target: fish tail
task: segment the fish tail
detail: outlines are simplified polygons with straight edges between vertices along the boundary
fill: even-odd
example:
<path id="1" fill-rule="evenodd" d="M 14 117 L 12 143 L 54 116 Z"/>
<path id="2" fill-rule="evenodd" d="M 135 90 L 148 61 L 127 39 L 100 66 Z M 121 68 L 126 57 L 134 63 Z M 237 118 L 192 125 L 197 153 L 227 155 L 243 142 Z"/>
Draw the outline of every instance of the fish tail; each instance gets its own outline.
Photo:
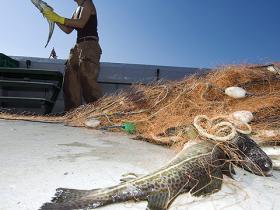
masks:
<path id="1" fill-rule="evenodd" d="M 41 210 L 65 210 L 70 209 L 66 206 L 64 206 L 60 204 L 52 203 L 46 203 L 42 206 L 40 206 L 42 207 L 38 209 Z"/>
<path id="2" fill-rule="evenodd" d="M 94 192 L 98 190 L 81 190 L 62 188 L 58 188 L 54 196 L 51 201 L 42 205 L 39 210 L 68 210 L 75 209 L 88 208 L 88 207 L 92 208 L 96 208 L 103 205 L 105 204 L 101 201 L 90 199 L 87 196 L 94 194 Z"/>

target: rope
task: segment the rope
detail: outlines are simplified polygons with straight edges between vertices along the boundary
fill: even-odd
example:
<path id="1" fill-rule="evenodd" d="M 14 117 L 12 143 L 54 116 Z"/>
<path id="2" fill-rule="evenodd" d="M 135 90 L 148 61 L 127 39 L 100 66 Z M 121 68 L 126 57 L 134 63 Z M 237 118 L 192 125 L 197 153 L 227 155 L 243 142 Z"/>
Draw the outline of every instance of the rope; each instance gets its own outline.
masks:
<path id="1" fill-rule="evenodd" d="M 250 134 L 252 131 L 251 126 L 246 123 L 242 123 L 231 118 L 227 116 L 221 116 L 214 118 L 210 119 L 205 115 L 199 115 L 194 118 L 193 124 L 194 126 L 197 130 L 200 136 L 205 137 L 211 139 L 215 141 L 222 141 L 220 142 L 228 141 L 232 140 L 237 134 L 237 132 L 239 132 L 245 134 Z M 241 129 L 237 128 L 240 124 L 246 126 L 246 130 Z M 206 123 L 206 128 L 204 128 L 201 124 L 204 122 L 205 125 Z M 224 134 L 225 135 L 220 135 L 220 134 Z"/>

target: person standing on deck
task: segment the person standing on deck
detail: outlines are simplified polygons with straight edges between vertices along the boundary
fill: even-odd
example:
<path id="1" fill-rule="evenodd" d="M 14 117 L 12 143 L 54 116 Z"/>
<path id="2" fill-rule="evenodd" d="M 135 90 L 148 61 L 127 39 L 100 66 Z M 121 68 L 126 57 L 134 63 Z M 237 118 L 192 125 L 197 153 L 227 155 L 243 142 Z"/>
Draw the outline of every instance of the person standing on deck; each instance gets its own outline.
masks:
<path id="1" fill-rule="evenodd" d="M 65 68 L 65 73 L 63 86 L 65 111 L 71 110 L 81 105 L 82 95 L 86 103 L 94 102 L 103 95 L 101 89 L 98 84 L 97 80 L 100 68 L 100 59 L 102 51 L 99 44 L 99 38 L 97 30 L 97 15 L 95 6 L 91 0 L 74 0 L 78 6 L 70 19 L 59 16 L 58 14 L 48 9 L 43 11 L 44 16 L 49 20 L 55 22 L 61 30 L 68 34 L 75 30 L 77 31 L 77 40 L 75 46 L 70 51 L 69 59 L 67 60 Z"/>

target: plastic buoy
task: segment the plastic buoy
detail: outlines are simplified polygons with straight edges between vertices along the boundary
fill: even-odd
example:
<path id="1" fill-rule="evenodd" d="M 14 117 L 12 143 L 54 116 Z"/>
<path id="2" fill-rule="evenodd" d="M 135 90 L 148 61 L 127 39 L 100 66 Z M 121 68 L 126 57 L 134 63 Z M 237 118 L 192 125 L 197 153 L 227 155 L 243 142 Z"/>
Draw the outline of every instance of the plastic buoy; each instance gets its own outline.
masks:
<path id="1" fill-rule="evenodd" d="M 95 128 L 100 125 L 100 121 L 94 118 L 90 118 L 92 119 L 89 119 L 85 121 L 85 125 L 86 127 Z"/>
<path id="2" fill-rule="evenodd" d="M 242 89 L 244 88 L 236 87 L 230 87 L 225 89 L 225 94 L 233 98 L 237 98 L 235 99 L 241 98 L 245 98 L 246 96 L 246 90 Z"/>
<path id="3" fill-rule="evenodd" d="M 233 119 L 234 119 L 246 124 L 251 122 L 253 119 L 254 118 L 252 112 L 248 111 L 237 111 L 232 114 Z"/>

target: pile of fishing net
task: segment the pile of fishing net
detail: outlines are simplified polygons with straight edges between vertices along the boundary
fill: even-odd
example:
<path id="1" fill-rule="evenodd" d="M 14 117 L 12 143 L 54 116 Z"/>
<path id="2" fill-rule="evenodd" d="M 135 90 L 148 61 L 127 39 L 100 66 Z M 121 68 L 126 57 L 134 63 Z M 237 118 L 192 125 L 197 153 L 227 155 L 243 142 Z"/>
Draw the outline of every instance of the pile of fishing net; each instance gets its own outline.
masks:
<path id="1" fill-rule="evenodd" d="M 234 112 L 239 111 L 246 111 L 252 114 L 253 118 L 249 124 L 252 129 L 252 134 L 264 141 L 280 141 L 280 77 L 279 72 L 270 71 L 267 66 L 238 65 L 240 66 L 226 66 L 201 75 L 192 75 L 180 81 L 161 81 L 156 83 L 145 85 L 140 84 L 131 86 L 129 89 L 112 95 L 105 96 L 93 104 L 84 105 L 62 116 L 33 116 L 13 115 L 5 113 L 0 113 L 0 118 L 5 119 L 17 119 L 53 122 L 62 122 L 70 126 L 102 128 L 106 128 L 113 131 L 120 130 L 114 126 L 121 126 L 128 122 L 135 126 L 134 134 L 136 139 L 139 139 L 162 145 L 175 146 L 182 145 L 192 137 L 191 133 L 188 130 L 193 123 L 196 116 L 205 115 L 210 118 L 225 118 L 231 119 Z M 244 89 L 246 93 L 245 97 L 239 98 L 234 98 L 225 94 L 225 90 L 230 87 L 239 87 Z M 279 65 L 275 64 L 275 68 L 279 70 Z M 89 122 L 94 122 L 93 125 Z"/>

